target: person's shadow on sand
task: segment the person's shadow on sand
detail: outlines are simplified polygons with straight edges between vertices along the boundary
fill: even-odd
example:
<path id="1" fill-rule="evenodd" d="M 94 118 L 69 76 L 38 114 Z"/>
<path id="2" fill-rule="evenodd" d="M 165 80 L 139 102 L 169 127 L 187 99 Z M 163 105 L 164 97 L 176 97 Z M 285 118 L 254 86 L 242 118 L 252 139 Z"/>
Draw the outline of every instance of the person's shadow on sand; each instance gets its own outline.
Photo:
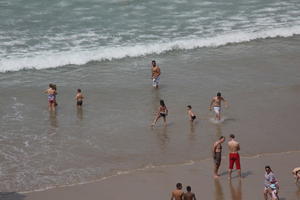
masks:
<path id="1" fill-rule="evenodd" d="M 0 200 L 21 200 L 25 199 L 26 196 L 22 194 L 15 192 L 0 192 Z"/>

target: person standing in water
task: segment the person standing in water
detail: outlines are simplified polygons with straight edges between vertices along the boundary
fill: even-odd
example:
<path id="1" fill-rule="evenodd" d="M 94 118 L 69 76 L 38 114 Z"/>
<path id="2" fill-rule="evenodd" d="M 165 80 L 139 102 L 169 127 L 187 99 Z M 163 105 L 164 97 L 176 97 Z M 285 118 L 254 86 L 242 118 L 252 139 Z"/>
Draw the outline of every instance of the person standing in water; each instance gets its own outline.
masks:
<path id="1" fill-rule="evenodd" d="M 184 192 L 182 190 L 182 185 L 181 183 L 177 183 L 176 186 L 176 188 L 173 192 L 172 190 L 171 196 L 171 200 L 182 200 Z"/>
<path id="2" fill-rule="evenodd" d="M 189 186 L 186 187 L 187 192 L 183 194 L 183 200 L 196 200 L 195 194 L 191 192 L 191 187 Z"/>
<path id="3" fill-rule="evenodd" d="M 152 126 L 154 126 L 158 120 L 158 119 L 162 117 L 164 121 L 164 125 L 166 126 L 167 125 L 166 121 L 166 117 L 168 114 L 168 110 L 164 102 L 164 100 L 160 100 L 160 106 L 158 110 L 157 115 L 154 120 L 152 124 Z"/>
<path id="4" fill-rule="evenodd" d="M 218 173 L 219 168 L 221 163 L 222 155 L 222 144 L 225 140 L 225 137 L 223 136 L 221 136 L 218 141 L 217 141 L 213 144 L 212 153 L 213 151 L 214 167 L 214 178 L 218 178 L 220 175 Z"/>
<path id="5" fill-rule="evenodd" d="M 154 59 L 152 62 L 152 83 L 153 87 L 158 88 L 160 77 L 161 71 L 159 67 L 159 66 L 156 65 L 156 61 Z"/>
<path id="6" fill-rule="evenodd" d="M 58 106 L 57 99 L 56 101 L 57 90 L 57 86 L 54 84 L 52 84 L 52 88 L 55 92 L 54 97 L 54 101 L 55 107 Z"/>
<path id="7" fill-rule="evenodd" d="M 50 83 L 49 86 L 49 88 L 44 92 L 47 93 L 48 97 L 48 105 L 49 111 L 54 110 L 55 110 L 56 104 L 56 91 L 53 87 L 53 84 Z"/>
<path id="8" fill-rule="evenodd" d="M 215 119 L 220 121 L 221 119 L 221 102 L 223 101 L 225 103 L 225 107 L 228 107 L 228 104 L 226 100 L 222 97 L 220 91 L 219 93 L 218 91 L 217 96 L 213 97 L 210 104 L 209 109 L 211 111 L 213 106 L 214 111 L 216 114 Z"/>
<path id="9" fill-rule="evenodd" d="M 278 193 L 279 189 L 279 185 L 273 172 L 270 167 L 271 166 L 265 166 L 265 173 L 264 190 L 264 199 L 267 200 L 268 200 L 268 196 L 269 194 L 272 198 L 272 200 L 279 200 Z"/>
<path id="10" fill-rule="evenodd" d="M 235 136 L 236 135 L 232 134 L 228 137 L 230 137 L 230 141 L 228 143 L 229 153 L 229 163 L 228 178 L 231 179 L 232 170 L 234 165 L 235 164 L 238 171 L 238 175 L 241 179 L 241 173 L 240 158 L 239 153 L 240 147 L 239 143 L 235 140 Z"/>
<path id="11" fill-rule="evenodd" d="M 76 103 L 78 107 L 81 107 L 82 106 L 84 97 L 82 93 L 81 89 L 77 89 L 77 93 L 75 98 L 77 102 L 78 103 Z"/>
<path id="12" fill-rule="evenodd" d="M 189 118 L 190 116 L 190 121 L 192 122 L 196 119 L 196 115 L 192 112 L 192 108 L 191 105 L 188 105 L 187 107 L 187 111 Z"/>

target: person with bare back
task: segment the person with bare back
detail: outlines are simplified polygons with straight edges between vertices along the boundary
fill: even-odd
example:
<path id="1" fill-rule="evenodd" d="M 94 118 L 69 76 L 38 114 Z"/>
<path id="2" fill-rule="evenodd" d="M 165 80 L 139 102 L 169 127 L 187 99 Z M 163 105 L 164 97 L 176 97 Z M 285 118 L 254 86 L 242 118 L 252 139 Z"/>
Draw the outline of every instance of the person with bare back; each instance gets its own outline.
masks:
<path id="1" fill-rule="evenodd" d="M 173 192 L 172 190 L 171 196 L 171 200 L 183 200 L 184 191 L 183 193 L 182 189 L 182 185 L 181 183 L 177 183 L 176 186 L 176 188 Z"/>
<path id="2" fill-rule="evenodd" d="M 238 152 L 240 151 L 240 144 L 235 140 L 235 136 L 236 135 L 232 134 L 228 137 L 230 137 L 230 141 L 228 142 L 229 154 L 229 163 L 228 178 L 231 179 L 232 170 L 235 163 L 238 174 L 238 175 L 241 179 L 241 170 L 240 161 L 240 157 Z"/>

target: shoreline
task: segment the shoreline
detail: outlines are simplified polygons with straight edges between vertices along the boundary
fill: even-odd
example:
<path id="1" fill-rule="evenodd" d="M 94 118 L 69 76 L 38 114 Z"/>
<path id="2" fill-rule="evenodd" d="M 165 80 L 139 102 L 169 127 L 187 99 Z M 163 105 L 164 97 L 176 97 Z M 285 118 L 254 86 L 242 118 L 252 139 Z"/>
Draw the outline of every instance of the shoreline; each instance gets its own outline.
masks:
<path id="1" fill-rule="evenodd" d="M 298 165 L 296 158 L 300 157 L 300 151 L 291 151 L 289 152 L 269 153 L 246 157 L 241 156 L 242 174 L 243 177 L 241 181 L 236 177 L 236 173 L 234 170 L 232 181 L 227 184 L 227 172 L 226 168 L 228 164 L 227 155 L 222 157 L 222 162 L 220 170 L 221 177 L 218 179 L 214 179 L 212 173 L 212 159 L 207 159 L 192 163 L 187 163 L 179 165 L 169 165 L 137 170 L 108 178 L 90 183 L 80 184 L 69 186 L 58 187 L 42 191 L 19 193 L 25 196 L 25 200 L 52 199 L 61 199 L 62 195 L 66 199 L 78 200 L 81 199 L 96 199 L 100 195 L 105 198 L 100 199 L 142 199 L 149 200 L 154 198 L 159 199 L 170 198 L 170 192 L 174 189 L 177 182 L 182 182 L 184 186 L 191 185 L 193 191 L 199 199 L 213 199 L 214 196 L 224 196 L 216 199 L 227 199 L 226 196 L 232 195 L 232 189 L 237 191 L 239 198 L 231 198 L 234 200 L 245 199 L 249 199 L 249 194 L 258 198 L 262 198 L 264 174 L 264 166 L 269 164 L 274 171 L 276 176 L 279 180 L 280 188 L 279 196 L 283 199 L 297 199 L 293 197 L 300 197 L 300 187 L 297 189 L 295 185 L 291 170 Z M 229 184 L 231 188 L 228 190 L 224 188 L 219 191 L 218 187 L 225 187 Z M 215 187 L 209 186 L 215 182 Z M 294 190 L 294 195 L 289 193 Z M 281 164 L 286 162 L 286 166 Z"/>
<path id="2" fill-rule="evenodd" d="M 50 190 L 61 188 L 71 187 L 84 185 L 91 184 L 96 184 L 110 179 L 117 178 L 120 176 L 126 175 L 130 175 L 141 172 L 145 172 L 152 169 L 168 168 L 175 167 L 181 167 L 185 166 L 196 165 L 202 162 L 213 162 L 211 158 L 210 157 L 198 160 L 187 160 L 186 162 L 180 163 L 172 163 L 160 165 L 148 165 L 144 167 L 125 171 L 119 171 L 115 174 L 110 175 L 102 177 L 98 179 L 83 182 L 68 184 L 70 185 L 49 186 L 48 188 L 44 188 L 26 191 L 21 191 L 17 193 L 24 194 L 28 194 L 38 192 L 44 192 Z M 242 159 L 253 159 L 262 157 L 273 156 L 277 156 L 290 154 L 297 153 L 300 155 L 300 150 L 290 150 L 292 151 L 276 152 L 270 152 L 252 155 L 240 155 L 241 160 Z M 223 154 L 222 158 L 222 162 L 227 159 L 228 155 L 224 156 Z"/>

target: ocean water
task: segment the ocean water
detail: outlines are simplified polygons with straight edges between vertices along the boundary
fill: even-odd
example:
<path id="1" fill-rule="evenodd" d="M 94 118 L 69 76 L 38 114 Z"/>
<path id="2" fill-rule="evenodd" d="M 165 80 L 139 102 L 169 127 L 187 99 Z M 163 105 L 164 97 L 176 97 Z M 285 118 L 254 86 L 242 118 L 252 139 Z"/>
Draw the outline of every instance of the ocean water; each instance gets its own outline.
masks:
<path id="1" fill-rule="evenodd" d="M 299 117 L 294 115 L 299 108 L 300 72 L 299 68 L 300 40 L 300 1 L 255 0 L 251 1 L 183 1 L 139 1 L 113 0 L 109 1 L 93 0 L 42 1 L 2 0 L 0 4 L 0 144 L 0 191 L 24 191 L 41 190 L 53 187 L 91 182 L 143 168 L 202 160 L 210 157 L 211 144 L 221 135 L 236 134 L 242 148 L 242 155 L 255 155 L 263 153 L 299 150 L 297 129 Z M 211 98 L 220 90 L 231 106 L 225 111 L 223 123 L 211 123 L 213 115 L 207 109 Z M 149 128 L 160 99 L 164 99 L 169 109 L 168 125 L 165 129 L 159 122 L 155 129 Z M 44 91 L 50 82 L 58 84 L 58 108 L 56 112 L 48 112 L 47 101 Z M 158 91 L 151 87 L 150 64 L 154 58 L 162 68 L 161 86 Z M 82 109 L 76 109 L 74 99 L 76 88 L 81 88 L 86 98 Z M 185 110 L 188 104 L 192 105 L 198 120 L 193 126 L 189 122 Z"/>
<path id="2" fill-rule="evenodd" d="M 231 43 L 245 42 L 261 38 L 288 37 L 300 33 L 300 5 L 298 0 L 260 0 L 238 1 L 234 0 L 222 1 L 174 0 L 176 1 L 160 0 L 151 1 L 141 0 L 61 0 L 45 1 L 29 0 L 25 1 L 19 0 L 1 0 L 0 5 L 0 72 L 32 68 L 38 69 L 60 67 L 71 64 L 80 65 L 93 61 L 99 61 L 117 59 L 128 57 L 137 57 L 152 54 L 157 54 L 180 49 L 191 49 L 203 47 L 214 47 Z"/>

